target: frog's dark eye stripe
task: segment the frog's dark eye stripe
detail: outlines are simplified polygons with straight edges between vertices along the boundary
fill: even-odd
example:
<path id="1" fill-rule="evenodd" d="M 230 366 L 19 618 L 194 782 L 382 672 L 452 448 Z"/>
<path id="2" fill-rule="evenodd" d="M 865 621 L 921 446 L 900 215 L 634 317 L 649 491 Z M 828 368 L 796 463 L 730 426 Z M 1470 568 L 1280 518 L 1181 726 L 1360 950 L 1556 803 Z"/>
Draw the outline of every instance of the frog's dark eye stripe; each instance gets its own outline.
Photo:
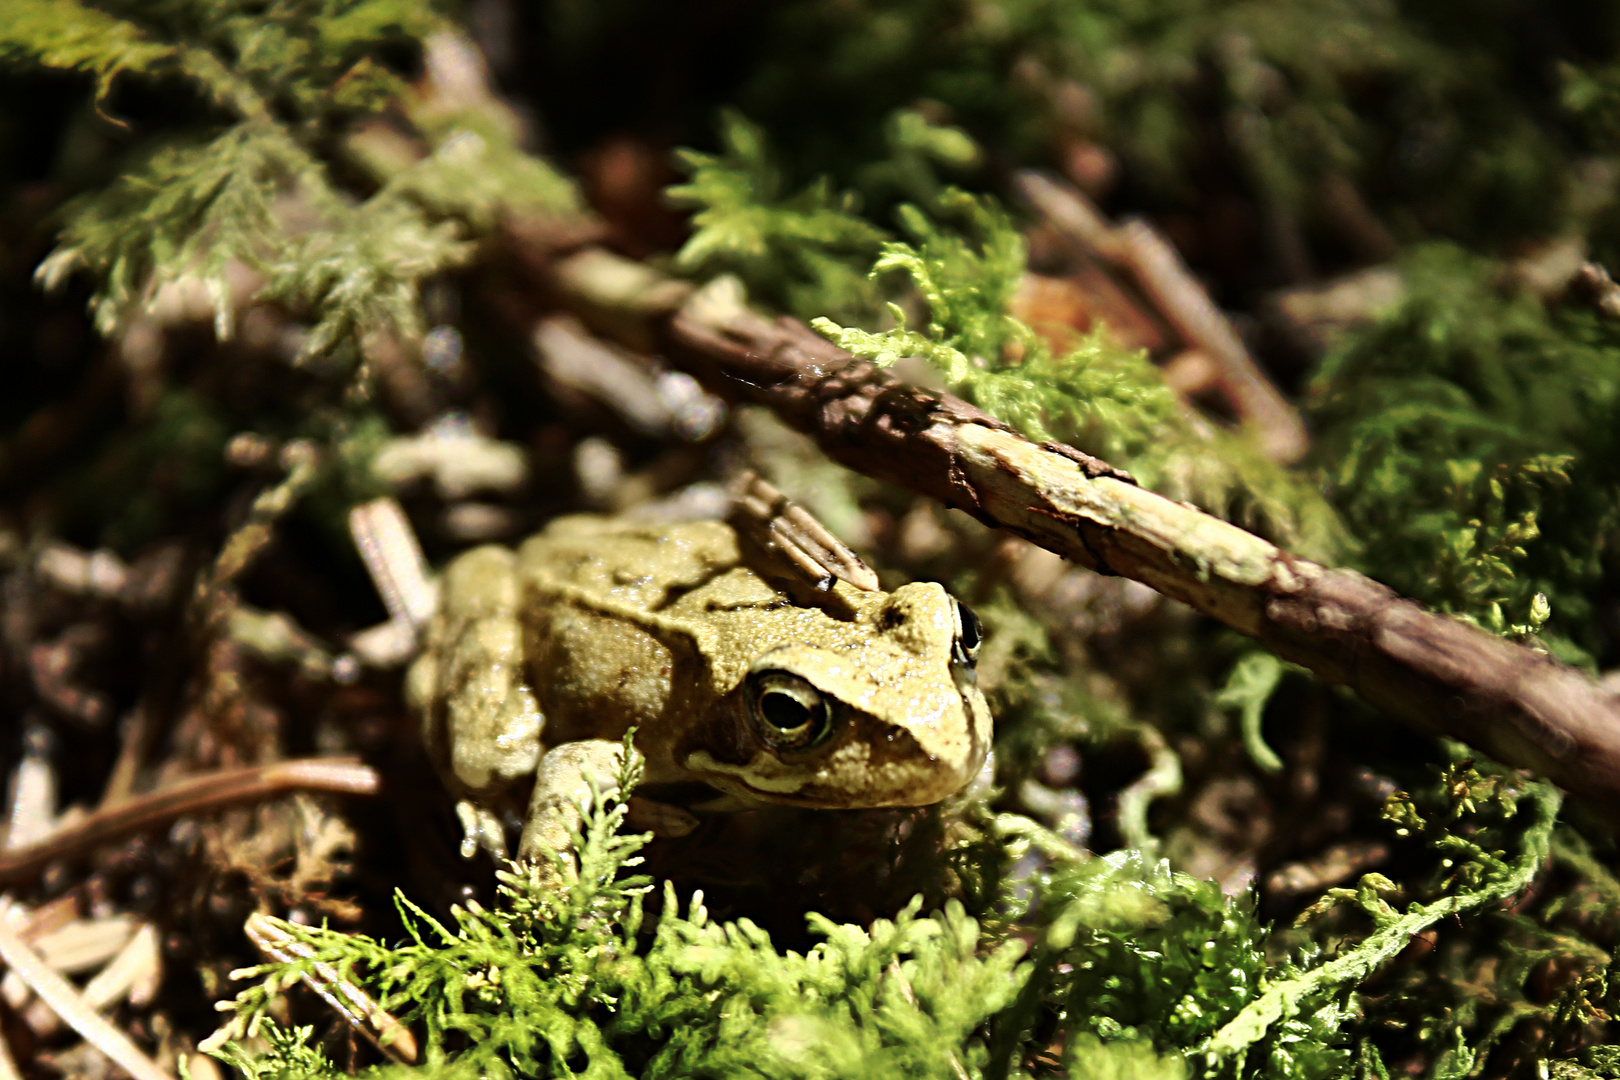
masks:
<path id="1" fill-rule="evenodd" d="M 975 613 L 969 607 L 953 599 L 958 627 L 953 646 L 953 659 L 962 664 L 970 666 L 975 662 L 982 640 L 982 627 Z"/>
<path id="2" fill-rule="evenodd" d="M 748 677 L 747 694 L 750 713 L 766 742 L 781 749 L 802 750 L 816 746 L 830 734 L 832 717 L 830 706 L 819 690 L 802 677 L 781 670 L 767 670 L 753 673 Z"/>

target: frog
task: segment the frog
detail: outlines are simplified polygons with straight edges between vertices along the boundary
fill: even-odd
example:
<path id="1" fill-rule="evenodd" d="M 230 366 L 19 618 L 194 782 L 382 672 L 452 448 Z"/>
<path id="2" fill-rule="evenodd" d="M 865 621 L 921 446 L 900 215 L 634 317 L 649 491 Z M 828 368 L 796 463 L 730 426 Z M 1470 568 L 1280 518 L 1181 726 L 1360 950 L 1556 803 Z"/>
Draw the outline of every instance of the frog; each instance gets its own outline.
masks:
<path id="1" fill-rule="evenodd" d="M 973 669 L 983 633 L 973 612 L 936 582 L 910 582 L 885 592 L 862 563 L 806 560 L 790 543 L 760 542 L 731 521 L 654 522 L 576 514 L 557 519 L 516 548 L 482 545 L 455 558 L 441 575 L 439 603 L 406 681 L 406 697 L 421 725 L 424 743 L 455 797 L 464 835 L 461 854 L 507 857 L 504 820 L 521 819 L 518 861 L 563 866 L 586 799 L 610 789 L 627 735 L 645 762 L 633 806 L 655 834 L 677 836 L 690 832 L 705 814 L 781 805 L 825 809 L 928 806 L 960 792 L 985 766 L 993 722 Z"/>

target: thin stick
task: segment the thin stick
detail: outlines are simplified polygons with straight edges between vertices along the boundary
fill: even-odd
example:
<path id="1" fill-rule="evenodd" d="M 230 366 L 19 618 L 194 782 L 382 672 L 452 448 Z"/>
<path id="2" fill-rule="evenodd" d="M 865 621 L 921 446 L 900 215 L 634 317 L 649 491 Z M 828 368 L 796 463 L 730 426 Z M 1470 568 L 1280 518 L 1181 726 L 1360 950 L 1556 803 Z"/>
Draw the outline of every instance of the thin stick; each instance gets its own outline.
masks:
<path id="1" fill-rule="evenodd" d="M 0 919 L 0 958 L 34 993 L 83 1038 L 137 1080 L 174 1080 L 156 1065 L 125 1033 L 99 1014 L 86 1003 L 73 985 L 46 965 L 42 959 Z"/>
<path id="2" fill-rule="evenodd" d="M 11 885 L 33 879 L 55 861 L 73 856 L 103 844 L 167 825 L 180 818 L 263 800 L 296 791 L 310 790 L 357 795 L 374 795 L 380 790 L 381 780 L 375 769 L 357 762 L 333 758 L 310 758 L 222 771 L 189 778 L 97 811 L 34 845 L 0 854 L 0 885 Z"/>
<path id="3" fill-rule="evenodd" d="M 145 748 L 150 738 L 150 710 L 144 699 L 119 722 L 120 745 L 118 754 L 102 796 L 101 808 L 110 807 L 131 798 Z"/>
<path id="4" fill-rule="evenodd" d="M 313 970 L 300 976 L 301 980 L 352 1026 L 392 1060 L 404 1064 L 415 1064 L 420 1050 L 413 1033 L 360 988 L 341 978 L 335 968 L 324 962 L 314 962 Z M 245 934 L 266 957 L 279 963 L 291 965 L 300 960 L 312 960 L 317 953 L 312 946 L 293 937 L 283 921 L 258 913 L 249 916 L 244 927 Z"/>
<path id="5" fill-rule="evenodd" d="M 352 508 L 349 514 L 350 532 L 370 575 L 390 614 L 390 619 L 419 629 L 431 618 L 436 604 L 436 589 L 428 574 L 425 557 L 401 505 L 392 497 L 382 497 Z"/>
<path id="6" fill-rule="evenodd" d="M 831 586 L 833 579 L 840 579 L 863 591 L 875 591 L 880 587 L 877 575 L 846 545 L 810 514 L 757 474 L 749 471 L 738 476 L 733 486 L 734 508 L 731 524 L 758 536 L 761 543 L 781 554 L 801 575 L 807 583 L 823 589 Z"/>
<path id="7" fill-rule="evenodd" d="M 13 1055 L 9 1039 L 0 1031 L 0 1080 L 23 1080 L 22 1074 Z"/>
<path id="8" fill-rule="evenodd" d="M 1552 658 L 1420 606 L 1356 572 L 1311 563 L 1216 517 L 1142 489 L 1117 468 L 1059 443 L 1036 445 L 962 399 L 904 384 L 895 375 L 856 358 L 792 319 L 767 320 L 713 287 L 697 293 L 671 316 L 651 317 L 663 340 L 660 354 L 722 395 L 764 404 L 790 425 L 811 436 L 831 458 L 865 474 L 900 484 L 1047 548 L 1084 567 L 1137 580 L 1238 630 L 1329 683 L 1347 685 L 1376 707 L 1421 729 L 1451 735 L 1510 765 L 1532 769 L 1570 790 L 1620 808 L 1620 697 Z"/>

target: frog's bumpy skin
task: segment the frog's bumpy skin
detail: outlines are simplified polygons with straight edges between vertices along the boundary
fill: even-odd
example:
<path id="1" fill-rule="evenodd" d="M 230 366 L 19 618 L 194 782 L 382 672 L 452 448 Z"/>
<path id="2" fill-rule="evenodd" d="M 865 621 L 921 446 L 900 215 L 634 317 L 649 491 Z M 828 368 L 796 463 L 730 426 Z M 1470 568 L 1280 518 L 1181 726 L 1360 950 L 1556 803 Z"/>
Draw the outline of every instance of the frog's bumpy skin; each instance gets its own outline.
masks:
<path id="1" fill-rule="evenodd" d="M 519 857 L 569 853 L 588 774 L 610 786 L 621 738 L 633 727 L 650 790 L 673 784 L 693 811 L 714 812 L 774 804 L 829 808 L 925 805 L 947 797 L 973 780 L 989 747 L 991 722 L 963 643 L 960 607 L 938 583 L 911 583 L 889 593 L 859 590 L 840 580 L 823 598 L 787 596 L 741 551 L 733 527 L 716 521 L 661 525 L 578 516 L 560 519 L 513 551 L 492 545 L 465 553 L 445 570 L 440 604 L 408 681 L 409 702 L 421 717 L 425 743 L 453 792 L 469 803 L 467 848 L 500 852 L 500 824 L 527 810 Z M 833 734 L 811 747 L 777 746 L 762 729 L 748 689 L 760 671 L 799 678 L 832 707 Z M 638 800 L 632 809 L 661 834 L 678 835 L 697 825 L 687 808 Z"/>
<path id="2" fill-rule="evenodd" d="M 461 787 L 475 795 L 491 795 L 534 773 L 540 757 L 543 718 L 532 691 L 523 682 L 522 626 L 518 614 L 518 593 L 513 552 L 498 546 L 477 548 L 453 562 L 446 572 L 440 611 L 430 625 L 426 645 L 409 678 L 408 694 L 422 715 L 424 742 L 439 755 L 447 755 L 450 772 Z"/>

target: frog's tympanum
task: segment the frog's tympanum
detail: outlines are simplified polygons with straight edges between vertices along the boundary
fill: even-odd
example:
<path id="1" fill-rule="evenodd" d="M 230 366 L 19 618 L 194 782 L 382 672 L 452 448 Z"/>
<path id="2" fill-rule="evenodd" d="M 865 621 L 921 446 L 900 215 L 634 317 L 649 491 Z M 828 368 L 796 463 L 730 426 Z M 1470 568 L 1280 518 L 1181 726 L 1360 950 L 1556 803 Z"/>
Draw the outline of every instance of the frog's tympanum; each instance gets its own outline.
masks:
<path id="1" fill-rule="evenodd" d="M 408 679 L 408 694 L 422 721 L 426 742 L 458 796 L 469 856 L 479 843 L 498 855 L 506 851 L 499 818 L 531 789 L 519 857 L 564 850 L 589 773 L 609 785 L 620 741 L 629 728 L 646 760 L 640 819 L 669 834 L 691 830 L 698 812 L 786 804 L 819 809 L 931 805 L 963 788 L 984 763 L 992 724 L 972 668 L 980 637 L 976 618 L 936 583 L 912 583 L 887 593 L 829 577 L 810 589 L 786 588 L 731 526 L 717 521 L 655 526 L 587 516 L 560 519 L 515 551 L 490 545 L 459 556 L 443 575 L 440 607 Z"/>

